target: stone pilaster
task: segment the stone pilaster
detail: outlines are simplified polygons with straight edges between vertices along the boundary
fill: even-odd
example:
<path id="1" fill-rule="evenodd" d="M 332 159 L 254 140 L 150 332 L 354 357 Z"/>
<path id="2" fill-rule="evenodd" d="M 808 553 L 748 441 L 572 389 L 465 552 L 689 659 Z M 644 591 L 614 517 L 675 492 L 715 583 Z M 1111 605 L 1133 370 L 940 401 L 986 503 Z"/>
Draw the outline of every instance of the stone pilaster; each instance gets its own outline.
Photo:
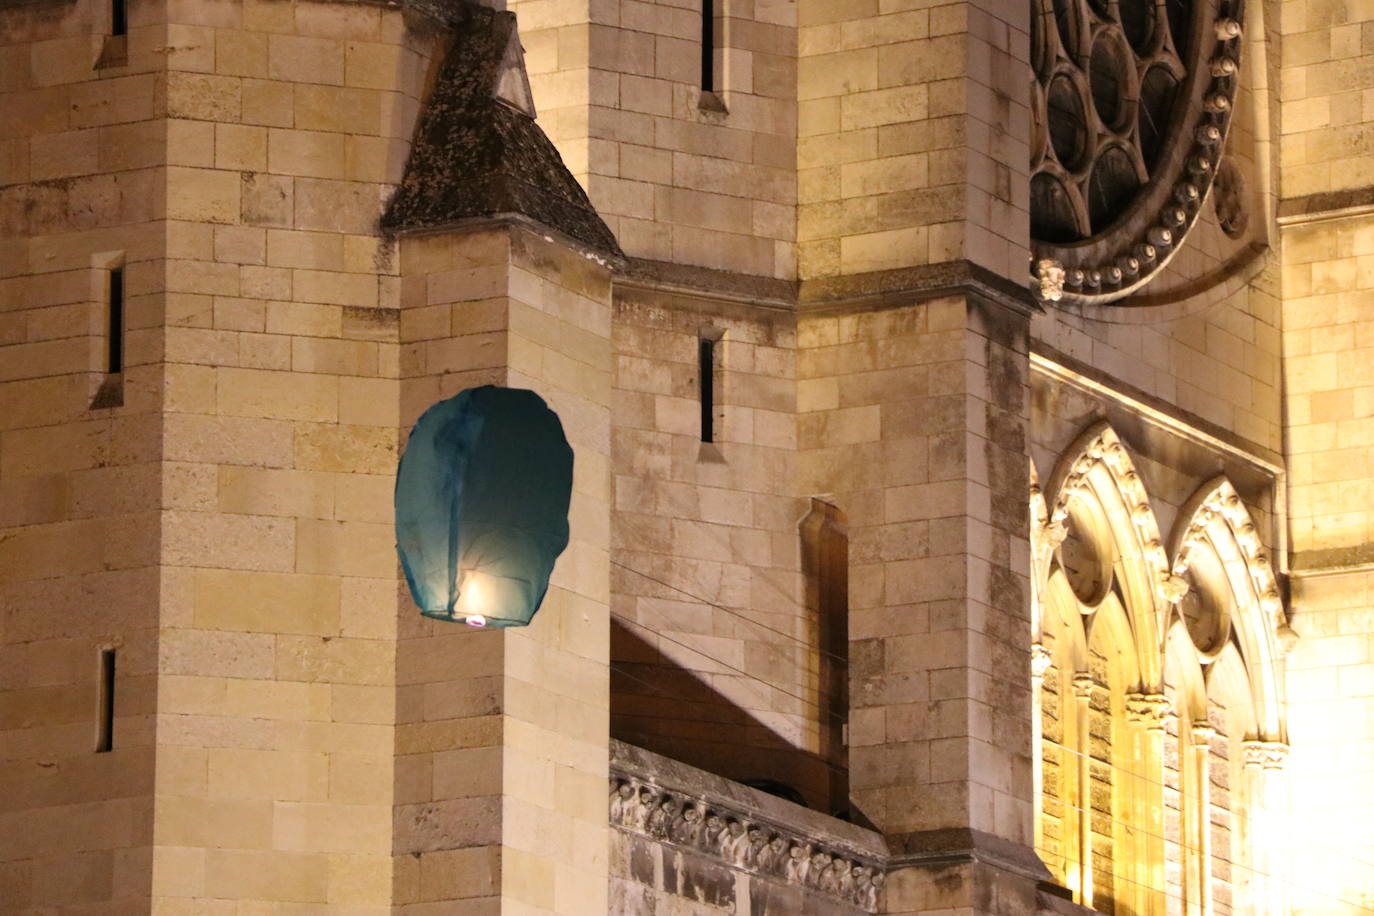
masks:
<path id="1" fill-rule="evenodd" d="M 1073 678 L 1072 683 L 1074 702 L 1076 746 L 1074 753 L 1076 768 L 1076 791 L 1079 876 L 1077 893 L 1080 902 L 1091 907 L 1093 898 L 1093 860 L 1091 778 L 1091 761 L 1088 737 L 1090 726 L 1091 700 L 1094 683 L 1090 673 L 1077 673 Z"/>
<path id="2" fill-rule="evenodd" d="M 570 544 L 557 566 L 542 608 L 528 628 L 474 632 L 453 624 L 429 621 L 403 599 L 398 652 L 397 804 L 395 809 L 396 901 L 401 913 L 482 900 L 530 913 L 578 914 L 607 911 L 607 850 L 606 801 L 608 713 L 610 274 L 604 265 L 523 228 L 503 225 L 467 232 L 408 238 L 401 243 L 405 337 L 403 427 L 437 399 L 484 382 L 528 388 L 540 394 L 560 417 L 575 455 Z"/>
<path id="3" fill-rule="evenodd" d="M 1285 772 L 1290 749 L 1284 742 L 1257 740 L 1243 743 L 1243 768 L 1247 805 L 1244 811 L 1248 819 L 1255 859 L 1247 865 L 1252 870 L 1251 903 L 1257 916 L 1282 916 L 1288 912 L 1284 857 L 1277 852 L 1285 842 L 1285 818 L 1288 807 L 1284 794 Z"/>
<path id="4" fill-rule="evenodd" d="M 1160 775 L 1163 771 L 1164 744 L 1169 724 L 1174 717 L 1171 703 L 1165 695 L 1133 693 L 1126 696 L 1126 716 L 1136 751 L 1134 759 L 1136 765 L 1134 813 L 1146 827 L 1139 835 L 1134 846 L 1134 877 L 1138 912 L 1147 916 L 1157 916 L 1166 912 L 1164 897 L 1157 889 L 1165 887 L 1165 856 L 1163 828 L 1163 799 Z"/>
<path id="5" fill-rule="evenodd" d="M 1213 909 L 1211 805 L 1211 782 L 1209 768 L 1212 740 L 1216 735 L 1215 729 L 1205 722 L 1194 722 L 1190 730 L 1191 740 L 1192 770 L 1194 775 L 1191 834 L 1186 845 L 1185 853 L 1188 863 L 1187 909 L 1189 913 L 1201 916 L 1211 916 Z"/>

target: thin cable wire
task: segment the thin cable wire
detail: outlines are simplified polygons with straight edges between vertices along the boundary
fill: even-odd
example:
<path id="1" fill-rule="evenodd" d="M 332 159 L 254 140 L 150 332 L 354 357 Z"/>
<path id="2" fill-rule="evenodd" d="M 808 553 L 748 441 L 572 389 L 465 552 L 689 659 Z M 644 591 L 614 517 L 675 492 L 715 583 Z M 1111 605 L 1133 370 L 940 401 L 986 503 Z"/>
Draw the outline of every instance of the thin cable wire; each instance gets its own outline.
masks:
<path id="1" fill-rule="evenodd" d="M 633 673 L 624 667 L 619 666 L 616 662 L 611 662 L 609 667 L 617 673 L 654 691 L 654 695 L 661 696 L 666 695 L 671 696 L 671 692 L 661 684 L 656 684 Z M 726 698 L 726 702 L 716 705 L 727 706 L 729 709 L 777 716 L 795 716 L 795 714 L 781 712 L 777 710 L 741 705 Z M 704 719 L 699 721 L 713 721 Z M 704 703 L 700 705 L 711 705 Z"/>
<path id="2" fill-rule="evenodd" d="M 1140 825 L 1073 804 L 1063 799 L 1055 799 L 1056 803 L 1068 810 L 1072 810 L 1089 817 L 1104 818 L 1114 824 L 1119 824 L 1130 831 L 1162 841 L 1167 845 L 1174 845 L 1183 852 L 1197 856 L 1202 850 L 1181 840 L 1174 840 Z M 1261 870 L 1230 859 L 1218 859 L 1231 867 L 1278 882 L 1296 890 L 1318 895 L 1354 908 L 1363 912 L 1374 914 L 1374 909 L 1334 894 L 1295 882 L 1289 877 Z M 612 614 L 620 619 L 714 661 L 722 666 L 759 682 L 839 720 L 843 721 L 839 716 L 790 692 L 781 689 L 709 655 L 660 633 L 656 633 L 644 625 L 618 614 Z M 1046 742 L 1076 756 L 1084 757 L 1090 761 L 1122 772 L 1132 777 L 1166 788 L 1172 788 L 1163 783 L 1152 780 L 1148 777 L 1125 770 L 1117 765 L 1103 762 L 1051 740 L 1041 738 Z M 1186 903 L 1185 898 L 1125 877 L 1113 874 L 1114 880 L 1122 880 L 1153 892 L 1161 893 Z M 612 668 L 627 677 L 653 689 L 662 689 L 611 664 Z M 816 756 L 818 762 L 837 773 L 847 772 Z M 771 711 L 732 705 L 736 708 L 759 712 Z M 1260 811 L 1273 811 L 1260 804 Z M 1368 865 L 1360 860 L 1351 858 L 1354 862 Z M 1227 811 L 1234 816 L 1240 815 Z"/>
<path id="3" fill-rule="evenodd" d="M 821 764 L 834 773 L 848 778 L 849 773 L 848 769 L 833 764 L 814 752 L 804 751 L 816 762 Z M 650 682 L 636 676 L 621 668 L 617 668 L 614 662 L 609 666 L 614 671 L 651 689 L 660 689 Z M 740 706 L 730 703 L 731 708 L 753 712 L 779 714 L 775 711 L 758 708 Z"/>
<path id="4" fill-rule="evenodd" d="M 829 657 L 841 665 L 847 667 L 847 658 L 805 641 L 784 631 L 767 625 L 739 612 L 708 600 L 616 560 L 612 559 L 610 563 L 696 601 L 736 617 L 762 629 L 784 637 L 808 649 Z"/>
<path id="5" fill-rule="evenodd" d="M 842 723 L 846 723 L 847 719 L 810 700 L 768 682 L 688 644 L 648 627 L 641 623 L 621 614 L 611 612 L 611 616 L 625 622 L 710 660 L 734 673 L 759 683 L 818 711 Z"/>
<path id="6" fill-rule="evenodd" d="M 844 724 L 847 719 L 820 705 L 748 673 L 710 654 L 620 614 L 612 613 L 613 617 L 699 655 L 741 676 L 746 677 L 818 711 Z M 612 564 L 705 605 L 722 611 L 760 628 L 781 636 L 805 648 L 844 662 L 843 658 L 731 609 L 695 595 L 679 587 L 615 560 L 611 560 Z M 1298 890 L 1314 893 L 1373 914 L 1374 909 L 1318 889 L 1294 883 L 1290 878 L 1262 871 L 1228 859 L 1223 861 L 1235 868 L 1280 882 Z M 1173 791 L 1181 791 L 1148 776 L 1111 763 L 1104 762 L 1055 741 L 1042 737 L 1043 741 L 1068 753 L 1108 767 L 1130 777 Z M 1185 851 L 1197 854 L 1200 850 L 1109 815 L 1109 820 L 1141 834 L 1172 843 Z M 1333 845 L 1332 850 L 1353 863 L 1374 869 L 1374 864 L 1342 852 Z M 624 676 L 654 690 L 662 689 L 613 665 Z M 732 703 L 733 708 L 754 712 L 788 715 L 779 711 L 743 706 Z M 818 757 L 818 762 L 837 773 L 847 772 Z M 1065 807 L 1085 814 L 1085 809 L 1057 799 Z M 1114 877 L 1150 889 L 1145 885 L 1121 876 Z M 1278 809 L 1283 813 L 1292 815 L 1292 809 Z M 1261 804 L 1260 811 L 1275 811 Z M 1182 901 L 1177 895 L 1168 895 Z M 1086 812 L 1097 816 L 1101 813 Z M 1151 889 L 1165 893 L 1162 889 Z"/>

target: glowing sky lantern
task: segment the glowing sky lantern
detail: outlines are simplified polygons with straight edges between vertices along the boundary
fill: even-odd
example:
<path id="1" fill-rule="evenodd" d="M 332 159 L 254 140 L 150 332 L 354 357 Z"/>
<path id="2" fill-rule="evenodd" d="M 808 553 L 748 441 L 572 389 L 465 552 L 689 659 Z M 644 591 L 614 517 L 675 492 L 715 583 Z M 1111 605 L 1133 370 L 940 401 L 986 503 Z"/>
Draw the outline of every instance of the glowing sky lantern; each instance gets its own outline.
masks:
<path id="1" fill-rule="evenodd" d="M 413 428 L 398 470 L 395 494 L 397 549 L 414 599 L 424 615 L 481 627 L 527 626 L 543 600 L 556 561 L 570 539 L 567 515 L 571 492 L 573 457 L 557 415 L 531 390 L 486 386 L 466 390 L 427 409 Z"/>

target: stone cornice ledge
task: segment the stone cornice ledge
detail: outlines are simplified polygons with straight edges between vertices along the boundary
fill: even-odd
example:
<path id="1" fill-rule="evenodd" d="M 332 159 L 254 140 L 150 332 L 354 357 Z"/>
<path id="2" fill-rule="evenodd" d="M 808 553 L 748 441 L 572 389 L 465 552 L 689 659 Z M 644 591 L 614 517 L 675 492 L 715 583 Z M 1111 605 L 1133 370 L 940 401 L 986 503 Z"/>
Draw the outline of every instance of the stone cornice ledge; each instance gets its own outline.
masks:
<path id="1" fill-rule="evenodd" d="M 816 315 L 848 313 L 909 306 L 920 301 L 955 295 L 972 296 L 1025 316 L 1043 311 L 1027 289 L 968 260 L 955 260 L 906 268 L 800 281 L 779 279 L 640 258 L 630 258 L 615 280 L 616 285 L 740 303 L 757 307 Z"/>
<path id="2" fill-rule="evenodd" d="M 1315 223 L 1366 216 L 1374 213 L 1374 186 L 1315 193 L 1281 200 L 1277 208 L 1277 222 L 1282 227 L 1300 226 Z"/>
<path id="3" fill-rule="evenodd" d="M 660 842 L 693 850 L 739 870 L 796 885 L 874 913 L 886 874 L 887 846 L 879 833 L 817 813 L 796 804 L 614 739 L 610 743 L 609 823 L 615 828 Z"/>
<path id="4" fill-rule="evenodd" d="M 1043 887 L 1052 887 L 1052 876 L 1036 854 L 1029 848 L 978 830 L 966 828 L 946 828 L 887 837 L 890 850 L 888 869 L 915 866 L 926 867 L 974 862 L 984 863 L 1038 882 Z"/>
<path id="5" fill-rule="evenodd" d="M 1019 314 L 1030 315 L 1044 311 L 1028 289 L 972 261 L 961 259 L 897 269 L 803 281 L 800 287 L 799 306 L 808 313 L 881 309 L 944 296 L 971 295 Z"/>

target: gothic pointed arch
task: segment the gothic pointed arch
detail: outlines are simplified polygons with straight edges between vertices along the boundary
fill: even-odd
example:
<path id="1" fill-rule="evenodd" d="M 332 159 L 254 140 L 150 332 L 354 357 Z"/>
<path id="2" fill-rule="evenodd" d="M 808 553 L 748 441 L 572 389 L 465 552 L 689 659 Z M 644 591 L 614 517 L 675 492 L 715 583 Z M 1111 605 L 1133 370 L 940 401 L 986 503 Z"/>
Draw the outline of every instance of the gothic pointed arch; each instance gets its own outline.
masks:
<path id="1" fill-rule="evenodd" d="M 1292 638 L 1272 565 L 1247 508 L 1226 476 L 1217 476 L 1199 488 L 1182 509 L 1169 542 L 1170 573 L 1189 584 L 1189 592 L 1178 605 L 1204 663 L 1211 663 L 1227 645 L 1234 644 L 1244 665 L 1255 710 L 1257 734 L 1246 736 L 1266 740 L 1284 740 L 1281 661 L 1286 643 Z M 1201 618 L 1214 613 L 1220 617 L 1212 622 Z"/>
<path id="2" fill-rule="evenodd" d="M 1062 526 L 1065 533 L 1056 556 L 1083 604 L 1094 607 L 1114 588 L 1118 589 L 1133 633 L 1142 686 L 1159 683 L 1158 636 L 1172 595 L 1177 592 L 1148 493 L 1126 447 L 1109 424 L 1100 420 L 1085 430 L 1060 460 L 1052 479 L 1047 504 L 1048 526 Z"/>

